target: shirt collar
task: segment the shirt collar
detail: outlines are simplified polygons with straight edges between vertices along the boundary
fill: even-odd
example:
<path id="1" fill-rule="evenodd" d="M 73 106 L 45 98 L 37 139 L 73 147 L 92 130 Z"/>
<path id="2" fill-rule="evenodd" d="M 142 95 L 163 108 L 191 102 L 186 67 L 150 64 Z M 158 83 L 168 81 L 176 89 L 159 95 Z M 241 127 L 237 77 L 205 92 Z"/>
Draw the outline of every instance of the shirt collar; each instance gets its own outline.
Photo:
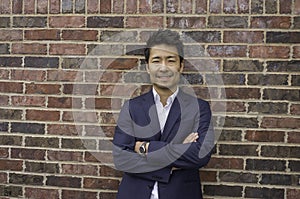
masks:
<path id="1" fill-rule="evenodd" d="M 165 106 L 167 106 L 173 103 L 173 102 L 177 95 L 179 91 L 178 86 L 176 90 L 171 96 L 169 96 L 167 100 L 167 105 Z M 155 103 L 160 102 L 160 97 L 156 90 L 155 90 L 153 86 L 152 90 L 154 98 Z"/>

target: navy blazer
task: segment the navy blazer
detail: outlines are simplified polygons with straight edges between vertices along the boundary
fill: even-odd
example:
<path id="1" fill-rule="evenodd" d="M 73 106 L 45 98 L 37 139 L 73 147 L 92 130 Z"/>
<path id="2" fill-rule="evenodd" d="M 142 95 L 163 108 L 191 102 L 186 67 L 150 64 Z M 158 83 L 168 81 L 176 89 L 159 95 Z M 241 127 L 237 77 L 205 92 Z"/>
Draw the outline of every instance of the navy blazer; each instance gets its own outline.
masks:
<path id="1" fill-rule="evenodd" d="M 178 94 L 173 103 L 163 131 L 161 133 L 152 90 L 145 94 L 125 102 L 120 113 L 115 132 L 113 141 L 114 147 L 113 153 L 115 168 L 124 172 L 124 174 L 118 190 L 117 199 L 150 199 L 151 193 L 155 182 L 158 182 L 159 199 L 202 199 L 202 194 L 199 173 L 199 169 L 207 164 L 210 158 L 212 149 L 214 145 L 214 136 L 211 118 L 211 110 L 208 102 L 185 93 L 180 89 Z M 145 141 L 150 142 L 147 156 L 142 156 L 134 152 L 134 146 L 136 141 Z M 184 139 L 192 132 L 198 132 L 199 136 L 197 142 L 186 144 L 182 144 Z"/>

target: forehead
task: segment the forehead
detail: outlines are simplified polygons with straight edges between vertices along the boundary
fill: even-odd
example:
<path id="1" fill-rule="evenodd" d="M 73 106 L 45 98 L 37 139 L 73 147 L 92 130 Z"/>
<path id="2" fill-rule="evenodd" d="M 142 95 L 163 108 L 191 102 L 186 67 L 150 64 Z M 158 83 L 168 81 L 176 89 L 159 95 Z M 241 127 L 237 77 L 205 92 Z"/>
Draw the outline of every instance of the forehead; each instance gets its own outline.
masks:
<path id="1" fill-rule="evenodd" d="M 150 53 L 150 57 L 159 56 L 159 57 L 164 56 L 178 56 L 178 51 L 176 47 L 176 46 L 169 45 L 163 44 L 159 44 L 161 45 L 156 45 L 151 48 Z"/>

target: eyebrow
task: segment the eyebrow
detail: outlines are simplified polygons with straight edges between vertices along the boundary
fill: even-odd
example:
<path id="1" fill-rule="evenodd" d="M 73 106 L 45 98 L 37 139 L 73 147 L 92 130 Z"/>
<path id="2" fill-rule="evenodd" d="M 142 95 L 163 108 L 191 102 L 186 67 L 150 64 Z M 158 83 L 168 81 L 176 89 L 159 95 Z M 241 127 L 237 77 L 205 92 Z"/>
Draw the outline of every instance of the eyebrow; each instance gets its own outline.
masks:
<path id="1" fill-rule="evenodd" d="M 167 56 L 167 59 L 172 58 L 176 58 L 178 56 L 174 55 L 175 56 L 170 55 L 172 56 Z M 150 58 L 152 59 L 160 59 L 162 57 L 160 56 L 156 56 L 154 57 Z"/>

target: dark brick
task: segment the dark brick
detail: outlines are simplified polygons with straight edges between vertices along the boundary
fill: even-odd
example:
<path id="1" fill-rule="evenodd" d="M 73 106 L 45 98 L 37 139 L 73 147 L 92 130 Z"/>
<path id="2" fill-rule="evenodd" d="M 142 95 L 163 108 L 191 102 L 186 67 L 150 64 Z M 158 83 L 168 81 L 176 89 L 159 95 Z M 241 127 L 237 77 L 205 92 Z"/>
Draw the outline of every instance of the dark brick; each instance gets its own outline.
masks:
<path id="1" fill-rule="evenodd" d="M 61 151 L 48 151 L 47 155 L 47 159 L 51 161 L 70 161 L 74 162 L 74 161 L 78 162 L 82 162 L 83 160 L 83 152 L 64 151 L 59 150 Z"/>
<path id="2" fill-rule="evenodd" d="M 97 176 L 98 174 L 98 166 L 90 165 L 85 165 L 63 164 L 61 167 L 61 173 L 65 174 L 74 175 L 84 175 Z"/>
<path id="3" fill-rule="evenodd" d="M 219 43 L 221 40 L 221 33 L 218 31 L 184 31 L 182 37 L 183 41 L 185 42 L 189 42 L 196 43 L 194 42 L 205 43 Z"/>
<path id="4" fill-rule="evenodd" d="M 236 11 L 236 2 L 235 2 L 231 0 L 224 0 L 223 5 L 223 12 L 227 14 L 235 13 Z"/>
<path id="5" fill-rule="evenodd" d="M 300 17 L 294 17 L 294 29 L 300 29 Z"/>
<path id="6" fill-rule="evenodd" d="M 242 60 L 224 60 L 224 65 L 223 67 L 225 72 L 258 72 L 263 71 L 264 68 L 263 63 L 255 60 L 254 61 Z"/>
<path id="7" fill-rule="evenodd" d="M 36 199 L 43 198 L 55 199 L 59 199 L 59 190 L 53 189 L 47 189 L 31 187 L 26 187 L 25 190 L 25 194 L 26 198 Z"/>
<path id="8" fill-rule="evenodd" d="M 16 136 L 4 135 L 6 136 L 0 135 L 0 145 L 14 145 L 21 146 L 22 144 L 22 138 L 20 136 Z"/>
<path id="9" fill-rule="evenodd" d="M 291 18 L 286 16 L 258 16 L 260 17 L 253 16 L 251 19 L 251 28 L 255 28 L 272 29 L 286 29 L 290 28 L 291 24 Z"/>
<path id="10" fill-rule="evenodd" d="M 90 192 L 84 191 L 68 190 L 62 190 L 62 198 L 66 198 L 79 199 L 96 199 L 97 197 L 97 192 Z"/>
<path id="11" fill-rule="evenodd" d="M 46 185 L 50 186 L 63 187 L 76 188 L 80 188 L 81 186 L 81 180 L 80 178 L 72 177 L 68 177 L 52 176 L 48 176 L 46 181 Z"/>
<path id="12" fill-rule="evenodd" d="M 0 131 L 8 131 L 8 122 L 0 122 Z"/>
<path id="13" fill-rule="evenodd" d="M 248 84 L 251 85 L 264 85 L 262 86 L 271 85 L 288 85 L 288 75 L 270 74 L 266 75 L 258 74 L 249 74 L 248 77 Z"/>
<path id="14" fill-rule="evenodd" d="M 100 168 L 100 174 L 101 176 L 114 177 L 122 177 L 123 173 L 123 172 L 117 170 L 109 166 L 101 165 Z"/>
<path id="15" fill-rule="evenodd" d="M 222 78 L 224 86 L 225 85 L 245 85 L 246 79 L 245 75 L 243 74 L 222 74 Z M 206 78 L 211 79 L 216 75 L 206 75 Z M 213 77 L 210 77 L 211 76 Z"/>
<path id="16" fill-rule="evenodd" d="M 268 14 L 277 14 L 277 4 L 278 0 L 267 0 L 269 1 L 265 1 L 265 9 L 266 7 L 265 13 Z"/>
<path id="17" fill-rule="evenodd" d="M 85 13 L 85 8 L 86 0 L 75 0 L 75 13 Z"/>
<path id="18" fill-rule="evenodd" d="M 260 95 L 260 90 L 255 88 L 227 88 L 225 89 L 226 93 L 226 98 L 229 99 L 260 99 L 261 93 Z"/>
<path id="19" fill-rule="evenodd" d="M 272 199 L 280 199 L 284 198 L 284 189 L 266 188 L 250 187 L 246 187 L 245 190 L 245 197 L 250 198 L 255 198 Z"/>
<path id="20" fill-rule="evenodd" d="M 45 124 L 31 123 L 17 123 L 13 122 L 15 123 L 11 123 L 11 132 L 21 133 L 30 134 L 45 134 Z"/>
<path id="21" fill-rule="evenodd" d="M 205 18 L 201 17 L 168 17 L 167 20 L 167 27 L 170 28 L 179 28 L 183 29 L 188 28 L 205 28 Z"/>
<path id="22" fill-rule="evenodd" d="M 25 67 L 42 68 L 58 68 L 59 66 L 59 58 L 53 57 L 25 57 Z"/>
<path id="23" fill-rule="evenodd" d="M 47 26 L 47 18 L 45 17 L 14 17 L 13 20 L 13 27 L 22 28 L 31 28 L 35 27 L 42 28 Z"/>
<path id="24" fill-rule="evenodd" d="M 21 110 L 6 109 L 0 108 L 0 119 L 15 120 L 20 120 L 22 119 L 23 111 Z"/>
<path id="25" fill-rule="evenodd" d="M 247 28 L 248 26 L 248 19 L 247 17 L 239 16 L 209 16 L 208 21 L 208 27 L 211 28 Z"/>
<path id="26" fill-rule="evenodd" d="M 300 32 L 267 32 L 266 39 L 267 37 L 267 43 L 300 43 Z"/>
<path id="27" fill-rule="evenodd" d="M 291 82 L 292 86 L 300 86 L 300 76 L 298 75 L 292 75 L 292 79 Z"/>
<path id="28" fill-rule="evenodd" d="M 12 171 L 22 171 L 23 169 L 23 161 L 19 160 L 14 160 L 0 159 L 0 168 L 1 170 Z"/>
<path id="29" fill-rule="evenodd" d="M 248 109 L 249 113 L 255 113 L 272 114 L 287 114 L 288 112 L 288 104 L 286 103 L 282 103 L 262 102 L 249 102 L 249 106 Z"/>
<path id="30" fill-rule="evenodd" d="M 254 14 L 261 14 L 263 13 L 264 1 L 262 0 L 255 0 L 251 1 L 251 13 Z"/>
<path id="31" fill-rule="evenodd" d="M 12 150 L 11 148 L 11 156 L 12 158 L 23 159 L 40 160 L 45 160 L 45 152 L 44 150 L 34 149 L 17 148 L 13 148 Z"/>
<path id="32" fill-rule="evenodd" d="M 224 31 L 224 37 L 223 39 L 225 43 L 263 43 L 264 37 L 264 35 L 262 31 Z"/>
<path id="33" fill-rule="evenodd" d="M 247 55 L 247 46 L 241 45 L 209 45 L 207 49 L 209 56 L 216 57 L 246 57 Z"/>
<path id="34" fill-rule="evenodd" d="M 72 13 L 73 11 L 73 1 L 71 0 L 66 0 L 62 1 L 62 5 L 61 3 L 62 9 L 62 13 Z"/>
<path id="35" fill-rule="evenodd" d="M 292 0 L 279 0 L 279 13 L 282 14 L 291 14 L 292 12 Z"/>
<path id="36" fill-rule="evenodd" d="M 59 139 L 57 138 L 53 138 L 37 137 L 26 137 L 25 140 L 25 146 L 38 147 L 43 147 L 54 148 L 58 148 L 59 146 Z"/>
<path id="37" fill-rule="evenodd" d="M 270 160 L 252 159 L 247 159 L 246 162 L 246 170 L 264 171 L 285 171 L 286 167 L 286 161 L 280 160 Z"/>
<path id="38" fill-rule="evenodd" d="M 7 44 L 0 44 L 0 54 L 10 54 L 9 49 L 9 45 Z"/>
<path id="39" fill-rule="evenodd" d="M 11 173 L 9 176 L 9 182 L 14 184 L 18 184 L 33 185 L 43 185 L 43 181 L 44 177 L 42 176 L 33 175 L 17 174 Z"/>
<path id="40" fill-rule="evenodd" d="M 283 131 L 272 131 L 254 130 L 247 130 L 246 133 L 245 138 L 247 141 L 260 142 L 284 142 L 285 132 Z"/>
<path id="41" fill-rule="evenodd" d="M 96 149 L 96 140 L 86 139 L 62 139 L 62 148 L 73 149 Z"/>
<path id="42" fill-rule="evenodd" d="M 247 14 L 249 13 L 249 9 L 250 5 L 248 4 L 251 3 L 247 0 L 238 0 L 237 3 L 237 7 L 238 13 L 247 13 Z"/>
<path id="43" fill-rule="evenodd" d="M 49 163 L 33 162 L 25 162 L 25 172 L 42 173 L 59 173 L 59 165 L 54 163 Z"/>
<path id="44" fill-rule="evenodd" d="M 106 179 L 88 178 L 84 178 L 83 187 L 89 189 L 116 189 L 118 187 L 119 183 L 119 181 L 114 179 Z"/>
<path id="45" fill-rule="evenodd" d="M 153 0 L 152 3 L 152 12 L 155 13 L 163 13 L 164 11 L 164 2 L 160 0 Z"/>
<path id="46" fill-rule="evenodd" d="M 289 166 L 288 166 L 291 171 L 294 172 L 299 172 L 300 170 L 300 161 L 294 161 L 290 160 L 289 162 Z"/>
<path id="47" fill-rule="evenodd" d="M 0 57 L 0 67 L 22 67 L 22 64 L 23 62 L 21 57 Z"/>
<path id="48" fill-rule="evenodd" d="M 242 197 L 242 195 L 243 187 L 239 186 L 235 186 L 219 185 L 204 185 L 204 193 L 209 196 L 219 196 L 236 197 Z"/>
<path id="49" fill-rule="evenodd" d="M 202 0 L 195 0 L 195 12 L 198 14 L 206 14 L 207 12 L 207 3 L 209 2 Z M 173 9 L 174 10 L 173 12 L 177 11 L 175 10 L 177 9 Z"/>
<path id="50" fill-rule="evenodd" d="M 12 0 L 12 13 L 15 14 L 22 14 L 23 2 L 24 1 L 16 0 Z"/>
<path id="51" fill-rule="evenodd" d="M 264 157 L 268 157 L 285 158 L 299 158 L 300 156 L 300 147 L 280 146 L 262 146 L 261 151 L 261 155 Z"/>
<path id="52" fill-rule="evenodd" d="M 236 145 L 222 144 L 219 146 L 220 154 L 221 155 L 226 155 L 235 156 L 233 155 L 242 156 L 258 156 L 258 152 L 257 150 L 258 146 L 256 145 Z"/>
<path id="53" fill-rule="evenodd" d="M 284 100 L 295 101 L 299 101 L 300 97 L 300 92 L 299 90 L 283 89 L 265 89 L 263 93 L 263 98 L 269 100 Z"/>
<path id="54" fill-rule="evenodd" d="M 10 18 L 8 17 L 0 17 L 0 28 L 9 28 L 10 26 Z"/>
<path id="55" fill-rule="evenodd" d="M 299 68 L 300 62 L 300 61 L 296 60 L 292 60 L 294 61 L 271 61 L 267 62 L 267 71 L 270 72 L 300 72 L 300 66 Z"/>
<path id="56" fill-rule="evenodd" d="M 101 31 L 101 35 L 100 40 L 104 42 L 137 42 L 137 32 L 135 31 L 110 31 L 106 30 L 102 32 Z"/>
<path id="57" fill-rule="evenodd" d="M 220 181 L 223 182 L 243 183 L 258 183 L 258 176 L 259 175 L 250 173 L 242 172 L 224 172 L 220 171 L 219 176 Z"/>
<path id="58" fill-rule="evenodd" d="M 22 198 L 23 192 L 23 188 L 20 186 L 4 185 L 0 185 L 0 195 L 3 196 L 13 197 Z M 5 197 L 3 198 L 5 199 Z"/>
<path id="59" fill-rule="evenodd" d="M 99 194 L 99 198 L 102 199 L 113 199 L 117 197 L 117 193 L 113 192 L 100 192 Z"/>
<path id="60" fill-rule="evenodd" d="M 242 137 L 242 132 L 238 130 L 222 130 L 222 132 L 219 138 L 220 141 L 228 141 L 226 142 L 235 141 L 241 141 Z"/>
<path id="61" fill-rule="evenodd" d="M 252 117 L 252 118 L 233 117 L 229 117 L 228 115 L 225 120 L 224 127 L 234 127 L 251 128 L 257 128 L 258 126 L 258 122 L 257 118 Z"/>
<path id="62" fill-rule="evenodd" d="M 209 0 L 210 5 L 209 7 L 209 11 L 212 13 L 221 13 L 222 11 L 222 2 L 217 0 Z"/>
<path id="63" fill-rule="evenodd" d="M 299 184 L 298 180 L 298 176 L 296 175 L 290 175 L 272 174 L 262 174 L 262 178 L 260 182 L 261 184 L 276 185 L 290 185 L 294 186 Z"/>
<path id="64" fill-rule="evenodd" d="M 90 28 L 123 28 L 124 26 L 124 17 L 99 17 L 93 16 L 95 17 L 88 17 L 87 20 L 87 27 Z"/>

